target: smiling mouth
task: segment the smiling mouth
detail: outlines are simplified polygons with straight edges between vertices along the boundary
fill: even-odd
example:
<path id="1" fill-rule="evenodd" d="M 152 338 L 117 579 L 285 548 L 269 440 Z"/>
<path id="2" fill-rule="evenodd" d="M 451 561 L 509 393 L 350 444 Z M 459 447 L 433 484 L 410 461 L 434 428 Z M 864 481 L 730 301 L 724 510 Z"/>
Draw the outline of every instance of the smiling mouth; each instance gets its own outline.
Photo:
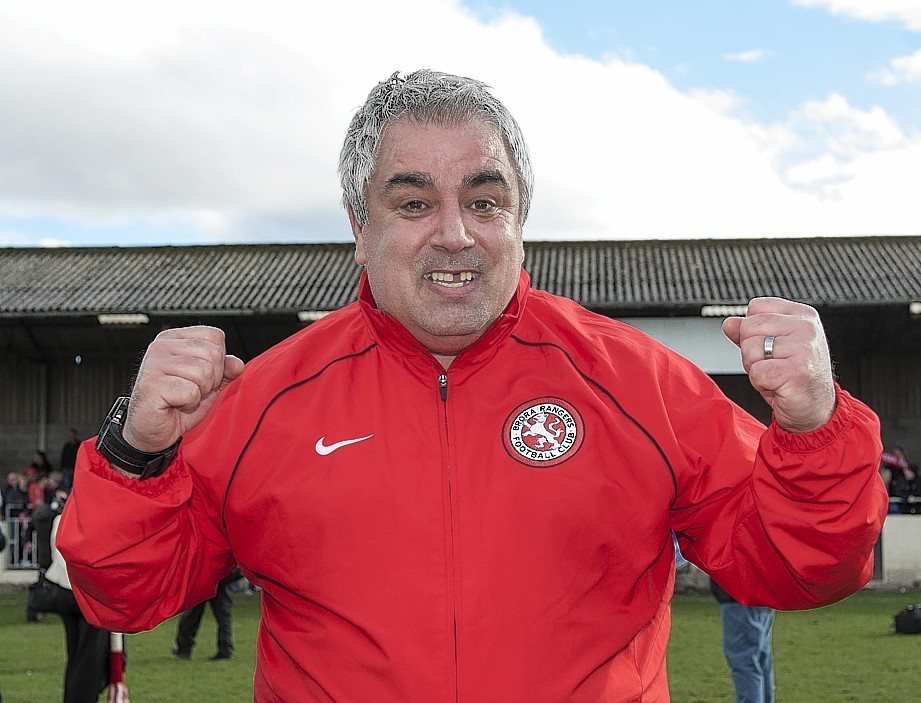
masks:
<path id="1" fill-rule="evenodd" d="M 479 275 L 472 271 L 464 271 L 457 273 L 439 271 L 424 274 L 425 279 L 442 286 L 453 287 L 461 287 L 474 280 Z"/>

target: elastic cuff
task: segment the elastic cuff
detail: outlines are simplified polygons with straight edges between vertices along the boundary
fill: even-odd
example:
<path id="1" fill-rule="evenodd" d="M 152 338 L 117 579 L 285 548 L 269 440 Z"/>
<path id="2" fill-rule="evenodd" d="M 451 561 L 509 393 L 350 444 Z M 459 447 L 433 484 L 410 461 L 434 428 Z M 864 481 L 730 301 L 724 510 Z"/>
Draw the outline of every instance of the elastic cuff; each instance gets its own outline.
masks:
<path id="1" fill-rule="evenodd" d="M 829 445 L 852 425 L 852 412 L 851 396 L 835 382 L 836 404 L 832 417 L 822 426 L 809 432 L 797 433 L 788 431 L 773 420 L 770 427 L 774 442 L 783 449 L 793 452 L 806 453 L 819 450 Z"/>
<path id="2" fill-rule="evenodd" d="M 161 475 L 142 481 L 138 479 L 126 477 L 112 468 L 107 459 L 100 454 L 95 448 L 95 438 L 90 442 L 83 443 L 90 459 L 90 471 L 103 478 L 126 488 L 139 495 L 154 498 L 170 492 L 176 488 L 176 484 L 186 476 L 187 472 L 178 455 Z"/>

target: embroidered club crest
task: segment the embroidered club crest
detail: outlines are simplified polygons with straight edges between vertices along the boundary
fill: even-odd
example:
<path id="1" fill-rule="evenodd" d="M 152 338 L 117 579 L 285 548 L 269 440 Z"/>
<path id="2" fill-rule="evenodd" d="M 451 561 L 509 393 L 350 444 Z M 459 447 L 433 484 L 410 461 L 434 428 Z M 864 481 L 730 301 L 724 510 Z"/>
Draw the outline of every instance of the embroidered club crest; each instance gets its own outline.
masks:
<path id="1" fill-rule="evenodd" d="M 503 426 L 503 442 L 510 456 L 528 466 L 539 468 L 550 468 L 567 460 L 577 452 L 584 440 L 584 422 L 574 407 L 562 399 L 551 397 L 544 397 L 531 400 L 521 404 L 510 414 Z"/>

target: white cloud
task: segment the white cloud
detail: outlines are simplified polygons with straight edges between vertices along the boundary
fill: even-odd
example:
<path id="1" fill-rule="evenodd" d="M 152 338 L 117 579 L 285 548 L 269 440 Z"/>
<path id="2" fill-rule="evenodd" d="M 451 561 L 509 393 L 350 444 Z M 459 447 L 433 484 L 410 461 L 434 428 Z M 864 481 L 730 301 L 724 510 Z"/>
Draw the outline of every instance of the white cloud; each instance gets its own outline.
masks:
<path id="1" fill-rule="evenodd" d="M 921 31 L 921 3 L 917 0 L 793 0 L 793 4 L 810 7 L 824 7 L 834 14 L 844 15 L 864 20 L 877 22 L 886 21 L 893 21 L 902 23 L 908 28 L 914 31 Z"/>
<path id="2" fill-rule="evenodd" d="M 695 102 L 705 106 L 718 113 L 729 113 L 739 108 L 743 103 L 734 92 L 727 90 L 713 90 L 693 89 L 687 95 Z"/>
<path id="3" fill-rule="evenodd" d="M 778 127 L 770 140 L 778 170 L 793 189 L 813 197 L 817 212 L 824 212 L 836 220 L 838 231 L 858 234 L 869 232 L 898 234 L 909 232 L 917 186 L 921 181 L 921 135 L 906 135 L 880 107 L 864 110 L 852 107 L 843 96 L 834 94 L 822 101 L 810 101 L 792 115 L 784 125 Z"/>
<path id="4" fill-rule="evenodd" d="M 902 83 L 921 82 L 921 48 L 915 53 L 905 56 L 895 58 L 890 61 L 889 68 L 871 74 L 870 79 L 885 85 L 890 86 Z"/>
<path id="5" fill-rule="evenodd" d="M 70 242 L 66 240 L 55 238 L 39 238 L 39 246 L 47 248 L 54 248 L 67 247 L 72 246 Z"/>
<path id="6" fill-rule="evenodd" d="M 838 96 L 804 106 L 787 124 L 768 126 L 746 123 L 733 115 L 739 99 L 726 90 L 683 93 L 650 67 L 616 57 L 598 61 L 551 50 L 534 20 L 509 13 L 481 22 L 454 0 L 340 0 L 319 13 L 297 1 L 162 0 L 155 5 L 96 0 L 0 4 L 0 113 L 8 117 L 0 136 L 0 216 L 47 218 L 137 238 L 130 241 L 306 241 L 350 238 L 335 174 L 339 144 L 351 115 L 374 84 L 394 71 L 430 67 L 485 79 L 519 119 L 531 145 L 537 172 L 535 203 L 526 230 L 528 238 L 649 238 L 898 233 L 919 233 L 904 183 L 917 176 L 919 146 L 880 110 L 856 111 Z"/>
<path id="7" fill-rule="evenodd" d="M 774 54 L 771 51 L 762 49 L 755 49 L 740 52 L 725 54 L 724 59 L 734 62 L 749 63 L 758 62 L 769 58 Z"/>

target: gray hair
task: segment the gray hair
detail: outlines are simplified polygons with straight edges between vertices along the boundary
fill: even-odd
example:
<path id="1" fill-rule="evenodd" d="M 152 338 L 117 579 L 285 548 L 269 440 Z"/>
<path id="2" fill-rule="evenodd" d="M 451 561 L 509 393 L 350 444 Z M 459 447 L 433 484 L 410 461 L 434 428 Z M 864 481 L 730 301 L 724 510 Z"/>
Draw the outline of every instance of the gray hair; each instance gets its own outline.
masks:
<path id="1" fill-rule="evenodd" d="M 388 125 L 404 117 L 410 117 L 422 123 L 447 124 L 472 120 L 483 120 L 496 126 L 503 138 L 516 173 L 520 195 L 520 222 L 524 224 L 529 210 L 533 188 L 533 177 L 529 153 L 519 126 L 504 105 L 491 95 L 486 84 L 476 80 L 435 71 L 422 69 L 401 77 L 397 71 L 375 87 L 350 123 L 340 155 L 339 172 L 343 195 L 343 207 L 351 208 L 359 224 L 367 224 L 366 191 L 374 169 L 383 135 Z"/>

